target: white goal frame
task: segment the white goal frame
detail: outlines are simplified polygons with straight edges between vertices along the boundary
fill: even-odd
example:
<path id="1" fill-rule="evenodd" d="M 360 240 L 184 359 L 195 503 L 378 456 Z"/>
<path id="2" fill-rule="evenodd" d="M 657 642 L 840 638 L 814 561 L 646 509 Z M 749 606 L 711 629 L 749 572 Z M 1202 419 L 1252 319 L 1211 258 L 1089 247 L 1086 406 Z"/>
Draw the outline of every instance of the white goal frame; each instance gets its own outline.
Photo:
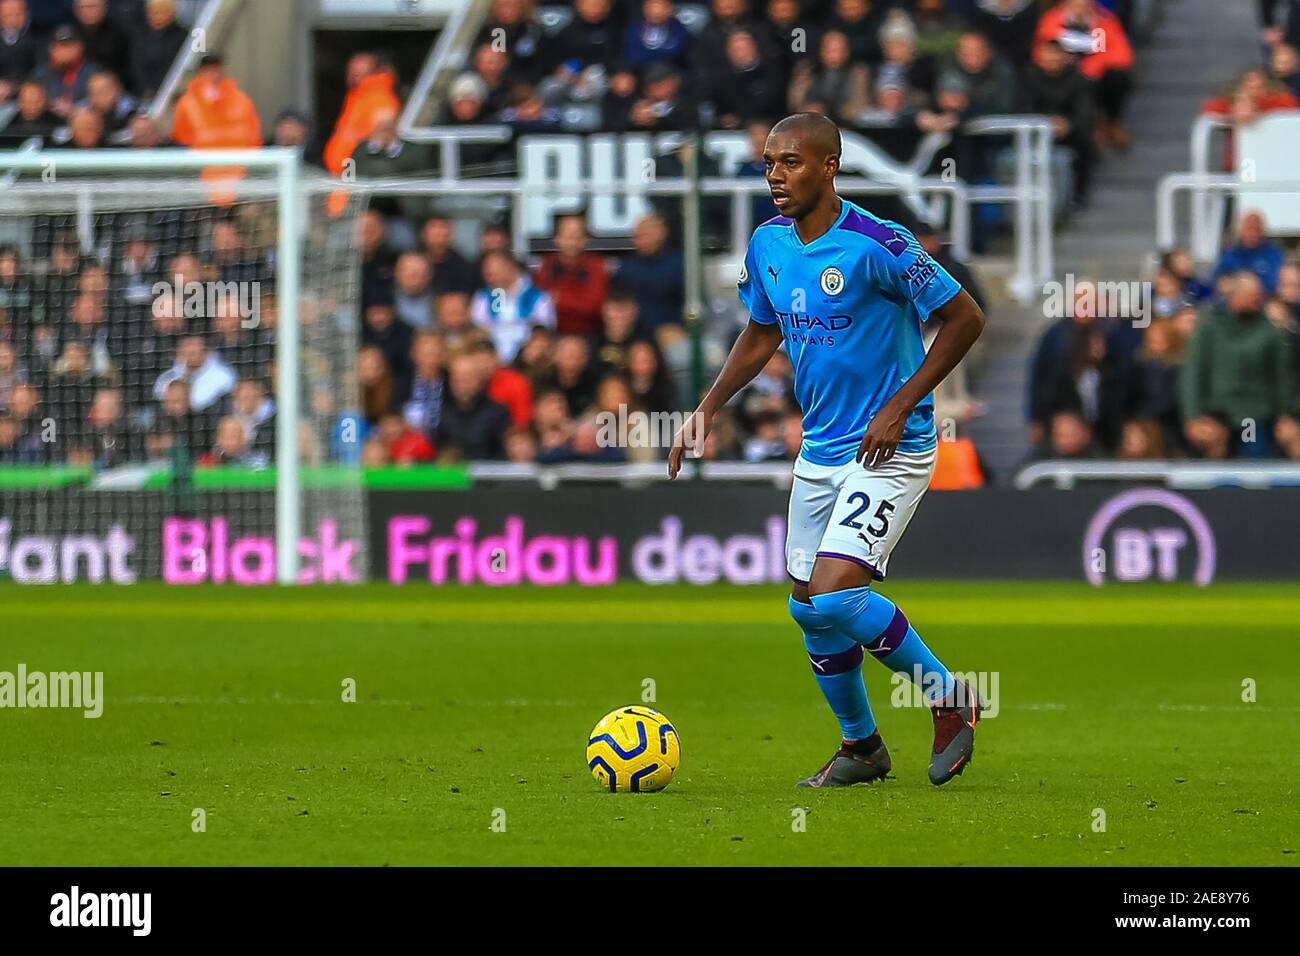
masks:
<path id="1" fill-rule="evenodd" d="M 0 152 L 0 173 L 71 173 L 75 174 L 128 173 L 133 171 L 192 172 L 215 167 L 236 167 L 268 171 L 275 175 L 274 195 L 277 200 L 276 298 L 278 314 L 276 336 L 278 386 L 276 390 L 276 580 L 283 585 L 295 585 L 299 571 L 300 506 L 301 502 L 300 465 L 297 446 L 299 417 L 299 333 L 300 257 L 303 222 L 300 187 L 302 175 L 301 152 L 286 148 L 203 150 L 175 149 L 77 150 Z M 206 192 L 221 188 L 220 182 L 206 182 L 194 177 L 193 189 Z M 0 185 L 0 213 L 4 212 L 6 188 Z M 135 183 L 139 189 L 148 189 L 149 183 Z"/>

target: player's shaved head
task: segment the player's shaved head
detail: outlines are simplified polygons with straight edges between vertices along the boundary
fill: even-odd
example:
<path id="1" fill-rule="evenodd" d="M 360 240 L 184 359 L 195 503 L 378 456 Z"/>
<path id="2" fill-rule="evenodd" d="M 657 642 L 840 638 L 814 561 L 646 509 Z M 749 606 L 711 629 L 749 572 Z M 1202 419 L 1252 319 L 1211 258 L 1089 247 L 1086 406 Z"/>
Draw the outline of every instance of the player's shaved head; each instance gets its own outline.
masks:
<path id="1" fill-rule="evenodd" d="M 776 124 L 768 135 L 763 152 L 767 178 L 774 202 L 779 212 L 799 221 L 819 210 L 823 213 L 838 207 L 834 193 L 834 179 L 839 169 L 842 143 L 839 130 L 835 123 L 822 114 L 806 112 L 787 117 Z"/>
<path id="2" fill-rule="evenodd" d="M 814 151 L 820 160 L 830 156 L 841 157 L 842 141 L 838 126 L 823 114 L 811 112 L 802 112 L 784 118 L 773 127 L 770 135 L 790 134 L 798 138 L 801 144 Z"/>

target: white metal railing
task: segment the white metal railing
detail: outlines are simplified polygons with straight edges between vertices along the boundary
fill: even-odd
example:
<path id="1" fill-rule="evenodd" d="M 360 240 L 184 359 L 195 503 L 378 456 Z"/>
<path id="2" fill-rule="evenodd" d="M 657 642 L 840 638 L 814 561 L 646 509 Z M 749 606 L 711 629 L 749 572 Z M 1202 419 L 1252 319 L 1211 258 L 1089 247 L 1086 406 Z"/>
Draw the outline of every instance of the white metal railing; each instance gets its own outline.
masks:
<path id="1" fill-rule="evenodd" d="M 1013 479 L 1015 488 L 1022 490 L 1050 482 L 1060 489 L 1071 489 L 1082 481 L 1159 481 L 1171 488 L 1186 490 L 1200 490 L 1224 486 L 1257 489 L 1300 485 L 1300 462 L 1254 462 L 1248 461 L 1218 462 L 1157 460 L 1153 461 L 1079 461 L 1054 460 L 1035 463 L 1020 470 Z"/>
<path id="2" fill-rule="evenodd" d="M 975 136 L 1012 136 L 1015 153 L 1015 180 L 1011 186 L 969 185 L 967 191 L 970 201 L 976 203 L 1009 203 L 1015 206 L 1014 240 L 1016 267 L 1008 289 L 1021 304 L 1031 303 L 1044 284 L 1053 278 L 1054 264 L 1053 205 L 1051 174 L 1051 157 L 1054 140 L 1054 132 L 1050 120 L 1043 116 L 1002 115 L 985 117 L 965 123 L 962 132 Z"/>
<path id="3" fill-rule="evenodd" d="M 1236 194 L 1246 187 L 1255 192 L 1272 190 L 1293 193 L 1300 192 L 1300 177 L 1286 180 L 1264 180 L 1247 183 L 1237 176 L 1231 174 L 1173 173 L 1162 178 L 1157 186 L 1156 207 L 1157 245 L 1163 253 L 1178 247 L 1176 195 L 1183 191 L 1191 194 L 1191 231 L 1188 247 L 1193 260 L 1202 265 L 1217 260 L 1219 240 L 1222 229 L 1223 208 L 1222 197 Z M 1198 232 L 1198 209 L 1205 205 L 1199 228 L 1209 232 Z M 1204 203 L 1208 199 L 1219 199 L 1217 203 Z M 1217 225 L 1209 225 L 1217 219 Z"/>
<path id="4" fill-rule="evenodd" d="M 442 25 L 438 38 L 434 43 L 408 98 L 398 121 L 398 134 L 402 139 L 412 142 L 436 142 L 441 128 L 434 126 L 419 126 L 420 116 L 433 93 L 449 75 L 465 66 L 467 57 L 472 51 L 472 40 L 486 16 L 490 0 L 467 0 L 458 6 Z"/>
<path id="5" fill-rule="evenodd" d="M 1197 263 L 1210 263 L 1217 257 L 1219 241 L 1223 226 L 1224 205 L 1221 194 L 1210 191 L 1216 187 L 1207 186 L 1194 188 L 1191 204 L 1189 253 Z M 1230 118 L 1210 115 L 1200 115 L 1193 124 L 1190 143 L 1191 175 L 1208 177 L 1222 172 L 1211 168 L 1211 159 L 1215 132 L 1232 129 L 1233 124 Z"/>

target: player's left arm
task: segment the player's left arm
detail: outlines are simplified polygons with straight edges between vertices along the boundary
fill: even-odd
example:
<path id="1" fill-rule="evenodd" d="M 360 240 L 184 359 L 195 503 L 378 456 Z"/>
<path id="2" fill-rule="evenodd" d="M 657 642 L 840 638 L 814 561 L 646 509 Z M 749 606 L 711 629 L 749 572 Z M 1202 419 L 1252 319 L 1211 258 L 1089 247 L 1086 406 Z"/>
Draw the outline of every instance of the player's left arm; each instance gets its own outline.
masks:
<path id="1" fill-rule="evenodd" d="M 983 312 L 966 290 L 962 289 L 945 303 L 930 313 L 931 317 L 939 320 L 942 324 L 921 366 L 891 397 L 873 418 L 862 440 L 856 459 L 867 467 L 875 467 L 888 461 L 893 457 L 902 438 L 908 418 L 916 407 L 959 363 L 982 333 L 986 320 Z"/>

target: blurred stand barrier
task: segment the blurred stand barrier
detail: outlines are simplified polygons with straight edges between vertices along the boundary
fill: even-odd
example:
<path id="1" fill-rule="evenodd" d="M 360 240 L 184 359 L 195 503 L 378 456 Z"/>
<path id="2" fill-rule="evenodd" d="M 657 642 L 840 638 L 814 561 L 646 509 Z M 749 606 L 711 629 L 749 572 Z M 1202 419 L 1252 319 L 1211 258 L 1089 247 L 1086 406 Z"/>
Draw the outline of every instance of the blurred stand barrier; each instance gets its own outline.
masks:
<path id="1" fill-rule="evenodd" d="M 724 480 L 645 486 L 634 493 L 612 483 L 562 484 L 558 489 L 470 487 L 447 480 L 437 492 L 392 474 L 366 491 L 367 531 L 360 534 L 322 510 L 301 526 L 299 584 L 348 584 L 372 578 L 402 585 L 606 585 L 622 580 L 657 583 L 784 585 L 787 493 L 770 482 Z M 890 569 L 904 580 L 931 578 L 1076 580 L 1111 587 L 1143 582 L 1183 582 L 1205 586 L 1216 580 L 1296 580 L 1300 575 L 1300 488 L 1279 489 L 1265 495 L 1233 488 L 1179 492 L 1143 484 L 1083 487 L 1067 493 L 1048 488 L 962 491 L 930 495 L 913 520 Z M 58 489 L 14 488 L 0 511 L 0 577 L 24 584 L 161 580 L 170 584 L 266 585 L 276 581 L 277 550 L 269 516 L 274 482 L 225 488 L 196 470 L 196 491 L 183 497 L 164 487 L 133 492 L 93 491 L 74 484 Z"/>
<path id="2" fill-rule="evenodd" d="M 1271 236 L 1300 237 L 1300 174 L 1295 163 L 1296 145 L 1300 140 L 1300 111 L 1287 110 L 1268 113 L 1247 124 L 1238 124 L 1226 117 L 1203 115 L 1196 120 L 1191 133 L 1191 171 L 1167 175 L 1161 180 L 1157 195 L 1157 242 L 1162 253 L 1183 245 L 1198 264 L 1211 264 L 1217 259 L 1230 214 L 1237 216 L 1248 209 L 1263 212 Z M 1184 243 L 1179 241 L 1177 196 L 1185 191 L 1190 196 Z M 1233 164 L 1230 170 L 1215 159 L 1225 149 Z"/>

